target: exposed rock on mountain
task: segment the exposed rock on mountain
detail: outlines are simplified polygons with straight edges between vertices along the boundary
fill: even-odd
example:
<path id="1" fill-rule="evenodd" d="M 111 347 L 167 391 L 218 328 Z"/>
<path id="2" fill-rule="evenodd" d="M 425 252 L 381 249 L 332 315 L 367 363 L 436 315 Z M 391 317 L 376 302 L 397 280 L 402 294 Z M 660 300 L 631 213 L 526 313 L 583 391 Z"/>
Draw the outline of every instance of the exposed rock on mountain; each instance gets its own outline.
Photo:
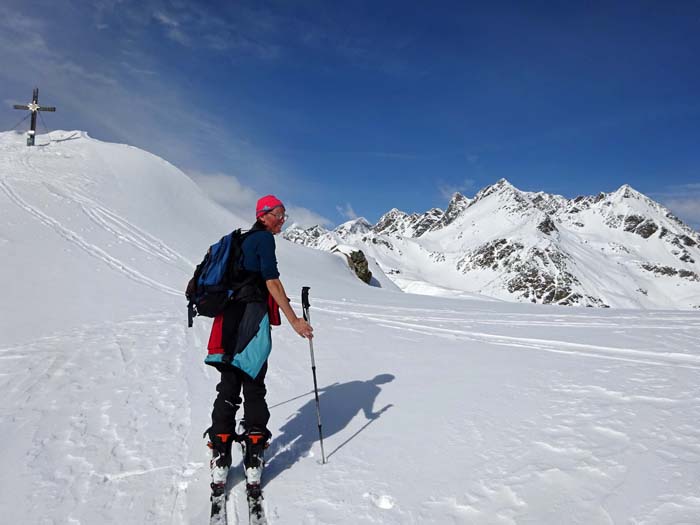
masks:
<path id="1" fill-rule="evenodd" d="M 369 269 L 369 264 L 364 254 L 361 250 L 357 250 L 347 247 L 337 246 L 330 251 L 335 253 L 339 253 L 345 256 L 349 266 L 360 280 L 370 285 L 372 278 L 372 273 Z"/>
<path id="2" fill-rule="evenodd" d="M 413 282 L 426 282 L 440 287 L 478 293 L 507 300 L 603 307 L 683 308 L 700 306 L 700 236 L 662 206 L 627 185 L 614 192 L 566 199 L 562 196 L 520 191 L 506 180 L 502 179 L 479 191 L 472 200 L 456 192 L 445 211 L 436 208 L 422 214 L 408 214 L 395 208 L 384 214 L 374 226 L 361 218 L 348 222 L 331 231 L 316 227 L 307 229 L 289 228 L 283 236 L 295 242 L 326 250 L 339 243 L 352 245 L 377 261 L 380 267 L 401 287 L 408 288 Z"/>

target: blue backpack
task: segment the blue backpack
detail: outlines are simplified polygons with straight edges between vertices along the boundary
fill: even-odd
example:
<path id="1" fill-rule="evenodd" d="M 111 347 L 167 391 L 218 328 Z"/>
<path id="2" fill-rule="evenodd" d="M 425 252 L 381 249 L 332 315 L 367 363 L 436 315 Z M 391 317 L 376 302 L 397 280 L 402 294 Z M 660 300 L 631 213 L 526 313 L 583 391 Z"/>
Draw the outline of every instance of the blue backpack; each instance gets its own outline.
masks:
<path id="1" fill-rule="evenodd" d="M 192 327 L 194 317 L 198 315 L 209 317 L 215 317 L 224 311 L 233 301 L 250 302 L 260 302 L 265 301 L 266 297 L 263 289 L 264 283 L 259 273 L 245 270 L 242 263 L 243 256 L 242 243 L 247 236 L 259 230 L 252 230 L 242 233 L 240 228 L 223 237 L 209 248 L 203 260 L 196 268 L 192 278 L 187 285 L 186 294 L 188 301 L 188 326 Z"/>

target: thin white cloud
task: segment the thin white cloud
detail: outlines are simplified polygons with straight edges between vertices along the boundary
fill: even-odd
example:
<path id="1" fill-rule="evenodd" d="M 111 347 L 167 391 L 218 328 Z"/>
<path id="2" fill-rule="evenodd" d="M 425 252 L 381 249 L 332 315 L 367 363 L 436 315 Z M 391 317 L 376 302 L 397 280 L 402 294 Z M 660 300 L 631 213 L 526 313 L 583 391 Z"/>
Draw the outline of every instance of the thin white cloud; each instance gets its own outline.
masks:
<path id="1" fill-rule="evenodd" d="M 178 28 L 172 28 L 168 30 L 167 35 L 170 39 L 186 47 L 192 46 L 192 40 L 184 31 Z"/>
<path id="2" fill-rule="evenodd" d="M 125 70 L 131 74 L 138 76 L 145 75 L 153 76 L 158 74 L 153 70 L 138 67 L 133 65 L 129 62 L 125 61 L 122 61 L 121 64 Z"/>
<path id="3" fill-rule="evenodd" d="M 345 218 L 350 220 L 355 219 L 359 216 L 355 212 L 350 203 L 346 203 L 343 205 L 337 205 L 336 208 L 339 214 Z"/>
<path id="4" fill-rule="evenodd" d="M 192 39 L 185 31 L 180 21 L 173 15 L 159 11 L 155 11 L 152 17 L 166 29 L 166 35 L 169 39 L 178 43 L 186 47 L 190 47 L 192 44 Z"/>
<path id="5" fill-rule="evenodd" d="M 700 230 L 700 183 L 688 183 L 686 184 L 670 186 L 659 192 L 651 193 L 650 196 L 662 204 L 667 208 L 675 215 L 696 230 Z"/>
<path id="6" fill-rule="evenodd" d="M 179 27 L 180 23 L 174 18 L 160 11 L 156 11 L 153 15 L 154 18 L 163 25 L 169 27 Z"/>
<path id="7" fill-rule="evenodd" d="M 297 226 L 305 228 L 317 225 L 328 227 L 333 225 L 333 222 L 323 216 L 312 211 L 306 208 L 291 205 L 287 207 L 287 213 L 289 214 L 289 218 L 287 226 Z"/>
<path id="8" fill-rule="evenodd" d="M 686 221 L 692 226 L 697 229 L 700 227 L 700 195 L 681 198 L 673 198 L 664 200 L 663 204 L 677 216 Z"/>
<path id="9" fill-rule="evenodd" d="M 48 53 L 48 47 L 43 36 L 45 25 L 40 19 L 26 16 L 19 12 L 0 6 L 0 42 L 2 42 L 3 53 L 13 52 L 38 53 L 44 55 Z M 13 46 L 9 48 L 5 46 Z"/>
<path id="10" fill-rule="evenodd" d="M 255 205 L 259 196 L 257 192 L 241 183 L 236 176 L 219 173 L 213 173 L 189 172 L 188 174 L 205 192 L 210 198 L 222 206 L 238 215 L 243 216 L 255 217 Z"/>
<path id="11" fill-rule="evenodd" d="M 255 206 L 258 199 L 263 194 L 243 184 L 236 176 L 220 173 L 203 173 L 194 171 L 187 174 L 205 191 L 210 198 L 228 210 L 239 216 L 254 218 L 255 214 Z M 286 202 L 286 208 L 289 219 L 286 226 L 296 225 L 302 227 L 310 227 L 315 225 L 328 226 L 332 225 L 332 221 L 314 211 Z"/>
<path id="12" fill-rule="evenodd" d="M 83 67 L 67 59 L 58 65 L 62 70 L 64 74 L 72 75 L 83 81 L 90 81 L 101 84 L 116 86 L 118 82 L 116 79 L 108 75 L 92 72 L 87 70 Z"/>
<path id="13" fill-rule="evenodd" d="M 442 197 L 448 200 L 452 198 L 455 193 L 460 193 L 462 194 L 475 188 L 476 184 L 476 181 L 472 179 L 466 178 L 460 184 L 446 183 L 443 182 L 438 185 L 438 189 Z"/>

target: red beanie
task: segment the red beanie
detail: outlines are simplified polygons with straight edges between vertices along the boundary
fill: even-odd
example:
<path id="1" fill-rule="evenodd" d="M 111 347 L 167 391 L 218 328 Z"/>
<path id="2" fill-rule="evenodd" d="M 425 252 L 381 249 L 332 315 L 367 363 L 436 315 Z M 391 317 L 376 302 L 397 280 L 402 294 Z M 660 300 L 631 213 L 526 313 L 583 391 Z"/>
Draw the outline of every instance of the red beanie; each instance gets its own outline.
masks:
<path id="1" fill-rule="evenodd" d="M 263 215 L 267 213 L 277 207 L 284 207 L 283 203 L 279 199 L 273 195 L 267 195 L 262 197 L 257 201 L 256 210 L 256 218 L 259 218 Z"/>

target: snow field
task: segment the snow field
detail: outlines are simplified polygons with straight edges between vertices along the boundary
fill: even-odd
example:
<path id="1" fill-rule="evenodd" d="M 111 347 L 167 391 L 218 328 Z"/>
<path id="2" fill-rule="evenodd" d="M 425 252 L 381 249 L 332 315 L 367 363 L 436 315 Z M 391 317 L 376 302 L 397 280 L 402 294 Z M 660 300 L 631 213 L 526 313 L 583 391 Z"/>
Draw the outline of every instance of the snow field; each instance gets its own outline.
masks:
<path id="1" fill-rule="evenodd" d="M 661 524 L 697 523 L 700 510 L 697 481 L 700 470 L 700 318 L 695 312 L 581 309 L 508 303 L 481 299 L 420 296 L 362 285 L 338 257 L 277 240 L 282 278 L 297 310 L 300 285 L 311 285 L 311 310 L 327 464 L 321 466 L 308 344 L 286 325 L 275 329 L 267 383 L 273 436 L 265 476 L 266 506 L 271 523 L 330 524 Z M 65 133 L 66 140 L 29 151 L 18 134 L 0 134 L 0 283 L 6 293 L 0 317 L 0 456 L 0 514 L 4 523 L 131 523 L 178 524 L 207 522 L 209 509 L 208 453 L 201 435 L 208 425 L 218 373 L 203 364 L 210 320 L 198 318 L 188 330 L 182 289 L 206 247 L 228 229 L 246 224 L 207 201 L 174 166 L 134 148 L 100 143 L 81 134 Z M 235 464 L 228 482 L 230 523 L 247 523 L 240 466 Z"/>

